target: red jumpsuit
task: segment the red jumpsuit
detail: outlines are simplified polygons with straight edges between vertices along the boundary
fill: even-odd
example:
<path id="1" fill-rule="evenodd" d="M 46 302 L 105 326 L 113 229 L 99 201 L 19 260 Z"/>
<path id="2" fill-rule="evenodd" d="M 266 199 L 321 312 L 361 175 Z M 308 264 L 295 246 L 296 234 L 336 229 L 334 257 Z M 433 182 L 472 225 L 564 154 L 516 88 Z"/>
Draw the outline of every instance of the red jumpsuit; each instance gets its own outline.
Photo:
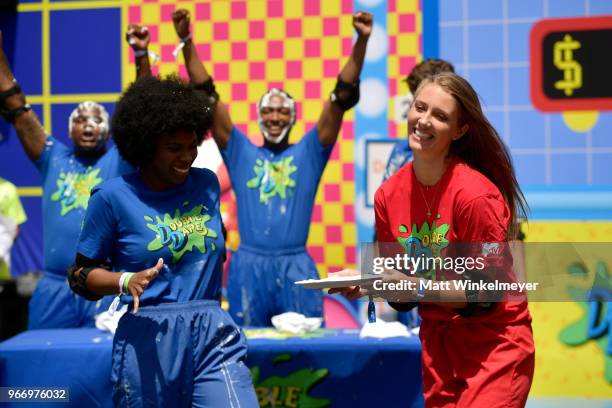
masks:
<path id="1" fill-rule="evenodd" d="M 452 308 L 432 303 L 421 303 L 418 308 L 423 322 L 419 333 L 422 344 L 423 382 L 426 407 L 437 408 L 464 407 L 468 408 L 524 407 L 533 377 L 535 355 L 530 316 L 526 301 L 502 301 L 494 304 L 490 310 L 481 309 L 465 318 Z M 435 253 L 451 243 L 506 243 L 510 214 L 507 204 L 497 187 L 483 175 L 455 158 L 449 165 L 440 181 L 434 186 L 427 187 L 417 182 L 411 162 L 380 186 L 375 197 L 376 229 L 379 242 L 407 242 Z M 505 262 L 511 262 L 511 256 L 505 256 Z"/>

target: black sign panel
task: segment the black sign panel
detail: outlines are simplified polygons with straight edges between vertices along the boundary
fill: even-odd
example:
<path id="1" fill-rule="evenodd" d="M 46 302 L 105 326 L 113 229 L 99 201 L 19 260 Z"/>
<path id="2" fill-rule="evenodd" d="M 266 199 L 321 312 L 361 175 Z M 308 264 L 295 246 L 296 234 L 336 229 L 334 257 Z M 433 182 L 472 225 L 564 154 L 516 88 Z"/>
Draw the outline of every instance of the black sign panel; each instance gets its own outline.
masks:
<path id="1" fill-rule="evenodd" d="M 543 60 L 543 90 L 546 96 L 552 99 L 563 99 L 612 97 L 612 29 L 605 30 L 572 31 L 552 32 L 545 36 L 542 46 Z"/>
<path id="2" fill-rule="evenodd" d="M 588 111 L 597 111 L 612 110 L 612 16 L 592 16 L 584 17 L 539 20 L 532 28 L 530 34 L 530 95 L 535 108 L 545 112 Z"/>

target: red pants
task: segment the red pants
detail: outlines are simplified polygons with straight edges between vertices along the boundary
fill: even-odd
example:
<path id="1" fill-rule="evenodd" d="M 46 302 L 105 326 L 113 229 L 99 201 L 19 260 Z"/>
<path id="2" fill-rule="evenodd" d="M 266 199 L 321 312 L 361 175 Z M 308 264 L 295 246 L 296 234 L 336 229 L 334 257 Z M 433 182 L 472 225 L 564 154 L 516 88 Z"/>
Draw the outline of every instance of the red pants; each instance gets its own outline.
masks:
<path id="1" fill-rule="evenodd" d="M 535 354 L 532 332 L 530 322 L 512 325 L 464 324 L 441 321 L 423 320 L 420 332 L 422 347 L 423 380 L 425 403 L 426 408 L 521 408 L 525 406 L 533 377 Z"/>

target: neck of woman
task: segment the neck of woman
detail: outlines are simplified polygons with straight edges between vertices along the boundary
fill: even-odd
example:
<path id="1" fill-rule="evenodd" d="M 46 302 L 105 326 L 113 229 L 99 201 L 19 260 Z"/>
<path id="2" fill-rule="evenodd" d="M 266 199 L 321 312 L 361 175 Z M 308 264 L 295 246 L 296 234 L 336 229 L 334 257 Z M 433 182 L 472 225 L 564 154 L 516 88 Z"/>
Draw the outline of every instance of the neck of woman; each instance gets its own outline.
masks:
<path id="1" fill-rule="evenodd" d="M 425 186 L 432 186 L 439 182 L 452 159 L 450 156 L 435 158 L 421 158 L 415 155 L 413 162 L 413 170 L 418 181 Z"/>
<path id="2" fill-rule="evenodd" d="M 148 167 L 145 168 L 140 168 L 139 170 L 141 179 L 145 186 L 146 186 L 151 190 L 156 192 L 160 192 L 168 189 L 174 186 L 165 182 L 152 170 Z"/>

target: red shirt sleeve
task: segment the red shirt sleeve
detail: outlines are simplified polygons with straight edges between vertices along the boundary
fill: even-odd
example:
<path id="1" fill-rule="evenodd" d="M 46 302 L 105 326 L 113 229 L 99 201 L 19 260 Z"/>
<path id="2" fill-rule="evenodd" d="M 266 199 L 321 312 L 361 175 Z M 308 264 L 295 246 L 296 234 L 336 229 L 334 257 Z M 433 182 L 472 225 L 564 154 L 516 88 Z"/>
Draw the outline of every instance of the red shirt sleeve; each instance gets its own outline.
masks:
<path id="1" fill-rule="evenodd" d="M 507 239 L 507 234 L 510 217 L 510 212 L 505 202 L 499 197 L 492 195 L 488 195 L 475 198 L 469 201 L 464 205 L 460 207 L 457 214 L 458 218 L 457 221 L 461 227 L 459 228 L 460 242 L 505 242 Z"/>
<path id="2" fill-rule="evenodd" d="M 462 227 L 460 231 L 460 242 L 468 244 L 463 250 L 465 254 L 473 258 L 480 257 L 484 258 L 484 264 L 489 267 L 502 268 L 504 272 L 492 277 L 504 280 L 509 279 L 506 274 L 511 273 L 512 257 L 507 242 L 507 234 L 510 217 L 510 212 L 507 205 L 499 195 L 484 195 L 468 201 L 464 206 L 460 206 L 458 214 L 459 222 Z"/>

